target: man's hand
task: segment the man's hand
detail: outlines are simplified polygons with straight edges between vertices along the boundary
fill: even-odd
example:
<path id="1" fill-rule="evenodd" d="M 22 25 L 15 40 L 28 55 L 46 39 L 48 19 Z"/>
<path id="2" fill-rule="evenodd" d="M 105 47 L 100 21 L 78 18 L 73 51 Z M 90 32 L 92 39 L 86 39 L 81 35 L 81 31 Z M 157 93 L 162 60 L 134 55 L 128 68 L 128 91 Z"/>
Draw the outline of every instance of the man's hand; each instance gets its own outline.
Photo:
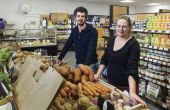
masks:
<path id="1" fill-rule="evenodd" d="M 100 75 L 96 74 L 94 74 L 94 78 L 96 82 L 98 79 L 100 79 Z"/>
<path id="2" fill-rule="evenodd" d="M 60 64 L 62 62 L 60 60 L 56 60 L 56 64 Z"/>

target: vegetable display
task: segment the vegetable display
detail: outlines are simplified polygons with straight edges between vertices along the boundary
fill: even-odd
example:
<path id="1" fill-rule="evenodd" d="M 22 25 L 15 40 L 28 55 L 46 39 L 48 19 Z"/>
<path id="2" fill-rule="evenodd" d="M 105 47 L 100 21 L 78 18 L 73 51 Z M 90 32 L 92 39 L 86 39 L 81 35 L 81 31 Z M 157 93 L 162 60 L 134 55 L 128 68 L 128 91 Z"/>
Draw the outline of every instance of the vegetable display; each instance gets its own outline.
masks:
<path id="1" fill-rule="evenodd" d="M 12 47 L 7 47 L 0 50 L 0 65 L 3 66 L 4 66 L 7 60 L 10 56 L 11 52 L 10 52 L 12 49 Z"/>

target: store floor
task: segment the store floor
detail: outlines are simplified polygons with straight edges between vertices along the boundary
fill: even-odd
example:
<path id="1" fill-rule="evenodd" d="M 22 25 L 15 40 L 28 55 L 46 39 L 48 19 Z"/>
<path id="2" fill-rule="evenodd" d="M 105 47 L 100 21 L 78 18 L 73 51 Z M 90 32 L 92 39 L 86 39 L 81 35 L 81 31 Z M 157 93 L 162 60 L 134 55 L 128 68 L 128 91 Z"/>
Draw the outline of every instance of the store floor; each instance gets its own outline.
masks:
<path id="1" fill-rule="evenodd" d="M 159 105 L 150 100 L 143 97 L 141 97 L 146 103 L 149 110 L 169 110 L 167 109 L 166 109 Z M 64 58 L 64 60 L 68 60 L 70 65 L 74 67 L 76 62 L 75 56 L 75 52 L 73 51 L 68 51 L 68 52 Z M 107 77 L 102 76 L 101 79 L 105 81 L 107 81 L 106 78 Z M 60 52 L 57 53 L 60 54 Z M 99 61 L 100 63 L 100 60 Z"/>

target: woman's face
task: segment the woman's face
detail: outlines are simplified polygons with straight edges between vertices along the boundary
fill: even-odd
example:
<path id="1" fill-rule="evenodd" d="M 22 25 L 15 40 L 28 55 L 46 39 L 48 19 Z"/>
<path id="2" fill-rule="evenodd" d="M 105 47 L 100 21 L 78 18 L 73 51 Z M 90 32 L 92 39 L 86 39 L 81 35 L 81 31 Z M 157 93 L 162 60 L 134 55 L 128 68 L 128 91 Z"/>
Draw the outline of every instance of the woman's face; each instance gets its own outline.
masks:
<path id="1" fill-rule="evenodd" d="M 117 31 L 118 36 L 122 37 L 127 36 L 129 35 L 130 29 L 129 25 L 127 21 L 123 19 L 119 19 L 117 22 L 116 29 L 116 33 Z"/>

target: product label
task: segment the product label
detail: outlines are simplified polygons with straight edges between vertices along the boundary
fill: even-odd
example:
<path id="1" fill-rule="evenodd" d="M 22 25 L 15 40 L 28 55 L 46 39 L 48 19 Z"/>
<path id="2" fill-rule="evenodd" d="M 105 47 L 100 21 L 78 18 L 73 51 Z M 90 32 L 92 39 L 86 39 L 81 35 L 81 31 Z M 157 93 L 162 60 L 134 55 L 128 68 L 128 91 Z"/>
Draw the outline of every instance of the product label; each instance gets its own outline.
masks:
<path id="1" fill-rule="evenodd" d="M 149 48 L 152 48 L 152 46 L 149 46 Z"/>
<path id="2" fill-rule="evenodd" d="M 146 77 L 144 78 L 147 80 L 150 78 Z"/>
<path id="3" fill-rule="evenodd" d="M 150 73 L 146 71 L 145 70 L 145 75 L 148 76 L 150 76 Z"/>
<path id="4" fill-rule="evenodd" d="M 159 47 L 159 50 L 163 50 L 163 47 Z"/>
<path id="5" fill-rule="evenodd" d="M 145 74 L 143 69 L 142 71 L 141 69 L 141 74 Z"/>
<path id="6" fill-rule="evenodd" d="M 166 85 L 168 86 L 166 87 L 170 89 L 170 85 Z"/>
<path id="7" fill-rule="evenodd" d="M 154 60 L 152 61 L 156 63 L 157 61 L 158 60 Z"/>
<path id="8" fill-rule="evenodd" d="M 142 55 L 140 58 L 141 59 L 143 59 Z"/>
<path id="9" fill-rule="evenodd" d="M 148 60 L 152 62 L 152 59 L 150 59 Z"/>
<path id="10" fill-rule="evenodd" d="M 151 73 L 150 72 L 150 77 L 153 78 L 155 77 L 155 75 Z"/>
<path id="11" fill-rule="evenodd" d="M 169 33 L 169 31 L 166 31 L 166 33 Z"/>
<path id="12" fill-rule="evenodd" d="M 148 58 L 146 58 L 144 59 L 148 61 Z M 147 57 L 150 56 L 149 54 Z"/>
<path id="13" fill-rule="evenodd" d="M 157 49 L 159 47 L 154 46 L 154 49 Z"/>
<path id="14" fill-rule="evenodd" d="M 162 64 L 162 62 L 160 61 L 157 62 L 160 64 Z"/>
<path id="15" fill-rule="evenodd" d="M 164 48 L 165 51 L 168 51 L 168 48 Z"/>
<path id="16" fill-rule="evenodd" d="M 139 76 L 140 77 L 141 77 L 140 73 Z"/>

